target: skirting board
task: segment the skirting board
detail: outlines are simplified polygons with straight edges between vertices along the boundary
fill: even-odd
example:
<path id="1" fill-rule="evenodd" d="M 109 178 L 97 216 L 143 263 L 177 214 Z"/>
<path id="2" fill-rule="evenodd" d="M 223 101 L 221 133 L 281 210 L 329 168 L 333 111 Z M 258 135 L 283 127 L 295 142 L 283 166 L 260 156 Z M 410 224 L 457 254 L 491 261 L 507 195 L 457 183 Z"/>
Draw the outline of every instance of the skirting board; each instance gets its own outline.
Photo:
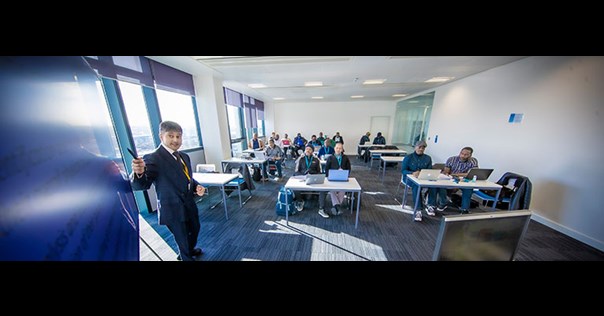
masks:
<path id="1" fill-rule="evenodd" d="M 604 251 L 604 242 L 595 239 L 577 231 L 550 220 L 538 214 L 533 210 L 531 217 L 534 220 L 559 232 L 593 247 L 601 251 Z"/>

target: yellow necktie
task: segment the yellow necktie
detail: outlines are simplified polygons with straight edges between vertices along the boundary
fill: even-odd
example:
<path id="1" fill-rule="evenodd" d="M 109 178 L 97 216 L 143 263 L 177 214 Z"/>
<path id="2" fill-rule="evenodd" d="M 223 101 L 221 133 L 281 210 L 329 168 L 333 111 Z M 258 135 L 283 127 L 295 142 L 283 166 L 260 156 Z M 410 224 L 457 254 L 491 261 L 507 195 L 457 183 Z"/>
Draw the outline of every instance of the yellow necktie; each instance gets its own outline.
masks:
<path id="1" fill-rule="evenodd" d="M 191 179 L 189 175 L 188 169 L 183 159 L 181 159 L 181 157 L 179 153 L 175 151 L 173 154 L 182 165 L 183 167 L 183 171 L 187 178 L 190 183 L 190 179 Z"/>

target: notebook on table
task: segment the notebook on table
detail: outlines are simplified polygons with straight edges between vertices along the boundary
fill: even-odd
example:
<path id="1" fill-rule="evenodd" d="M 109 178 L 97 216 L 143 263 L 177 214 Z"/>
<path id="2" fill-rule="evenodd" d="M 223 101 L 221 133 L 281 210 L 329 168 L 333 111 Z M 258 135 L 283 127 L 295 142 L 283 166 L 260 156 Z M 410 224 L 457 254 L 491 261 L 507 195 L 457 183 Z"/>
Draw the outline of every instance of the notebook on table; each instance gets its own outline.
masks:
<path id="1" fill-rule="evenodd" d="M 469 172 L 466 177 L 466 179 L 472 180 L 474 176 L 475 174 L 477 178 L 476 180 L 487 180 L 489 176 L 490 176 L 494 169 L 478 168 L 471 168 Z"/>
<path id="2" fill-rule="evenodd" d="M 331 181 L 348 181 L 349 171 L 349 170 L 336 169 L 333 169 L 329 170 L 328 180 Z"/>
<path id="3" fill-rule="evenodd" d="M 417 178 L 419 179 L 417 180 L 425 180 L 434 181 L 438 180 L 439 174 L 440 176 L 441 170 L 439 169 L 422 169 L 419 174 Z"/>
<path id="4" fill-rule="evenodd" d="M 325 175 L 323 174 L 308 174 L 306 177 L 306 183 L 307 185 L 314 184 L 320 184 L 324 183 L 325 177 Z"/>

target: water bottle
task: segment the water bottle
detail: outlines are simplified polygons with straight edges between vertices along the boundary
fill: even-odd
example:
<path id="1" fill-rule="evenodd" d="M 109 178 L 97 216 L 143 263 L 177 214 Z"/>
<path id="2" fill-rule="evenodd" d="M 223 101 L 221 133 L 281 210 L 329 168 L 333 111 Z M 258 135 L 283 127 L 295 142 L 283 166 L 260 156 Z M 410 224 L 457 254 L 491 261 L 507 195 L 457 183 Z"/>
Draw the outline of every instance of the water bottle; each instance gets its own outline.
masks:
<path id="1" fill-rule="evenodd" d="M 471 182 L 474 183 L 476 182 L 477 178 L 477 177 L 478 176 L 474 175 Z"/>

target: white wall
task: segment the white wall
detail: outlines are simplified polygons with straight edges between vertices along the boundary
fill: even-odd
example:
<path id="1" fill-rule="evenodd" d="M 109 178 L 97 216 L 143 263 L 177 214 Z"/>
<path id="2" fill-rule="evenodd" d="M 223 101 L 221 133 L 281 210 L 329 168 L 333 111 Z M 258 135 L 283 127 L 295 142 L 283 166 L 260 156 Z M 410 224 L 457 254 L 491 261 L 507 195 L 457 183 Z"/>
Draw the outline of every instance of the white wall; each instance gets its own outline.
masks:
<path id="1" fill-rule="evenodd" d="M 286 131 L 292 140 L 299 131 L 308 141 L 313 134 L 318 135 L 321 131 L 331 137 L 338 131 L 344 139 L 344 149 L 350 155 L 356 155 L 359 140 L 370 129 L 371 116 L 390 116 L 390 127 L 387 135 L 392 135 L 393 125 L 397 103 L 393 101 L 361 101 L 339 102 L 309 102 L 301 103 L 273 102 L 270 106 L 272 112 L 264 118 L 275 120 L 271 122 L 267 122 L 267 126 L 274 126 L 274 130 L 282 136 Z M 388 137 L 387 142 L 391 142 L 391 137 Z M 267 133 L 273 131 L 267 128 Z M 371 135 L 372 141 L 375 135 Z"/>
<path id="2" fill-rule="evenodd" d="M 604 251 L 604 209 L 600 195 L 603 191 L 601 183 L 604 179 L 604 151 L 602 147 L 604 130 L 604 57 L 529 57 L 437 88 L 429 128 L 430 141 L 427 150 L 435 162 L 444 162 L 447 157 L 458 154 L 462 146 L 472 146 L 481 167 L 492 167 L 496 169 L 489 179 L 496 181 L 507 170 L 528 176 L 533 184 L 531 209 L 535 214 L 534 218 L 547 225 Z M 524 113 L 524 121 L 519 124 L 508 124 L 509 113 Z M 433 143 L 434 135 L 438 135 L 438 143 Z"/>

